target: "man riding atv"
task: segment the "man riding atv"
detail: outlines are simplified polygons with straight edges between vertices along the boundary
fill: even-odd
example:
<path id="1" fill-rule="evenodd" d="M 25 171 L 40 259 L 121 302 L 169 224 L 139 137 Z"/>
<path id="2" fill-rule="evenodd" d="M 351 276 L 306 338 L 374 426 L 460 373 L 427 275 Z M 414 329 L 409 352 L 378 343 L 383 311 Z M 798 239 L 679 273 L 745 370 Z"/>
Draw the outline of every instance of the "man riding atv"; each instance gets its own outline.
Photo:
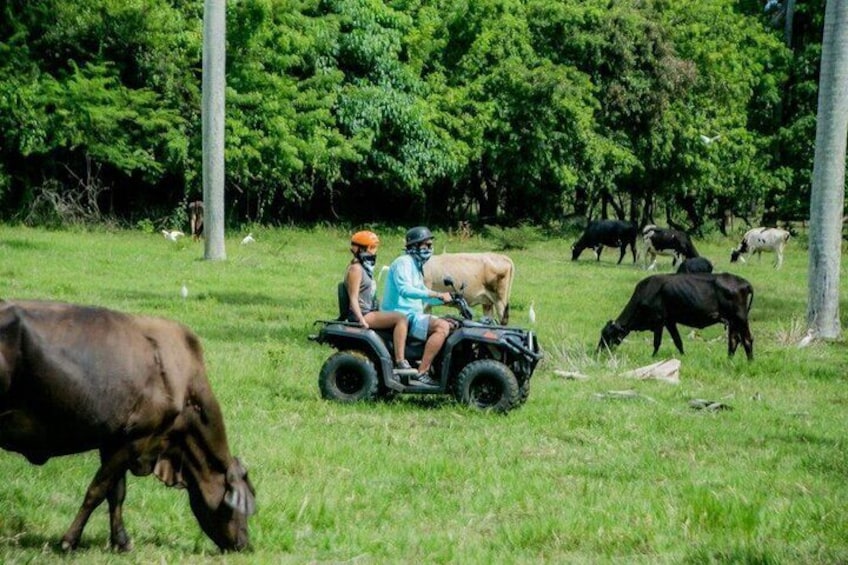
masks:
<path id="1" fill-rule="evenodd" d="M 427 227 L 419 226 L 407 231 L 405 239 L 405 253 L 392 262 L 384 288 L 382 306 L 382 310 L 399 312 L 407 316 L 409 323 L 409 334 L 415 339 L 426 342 L 415 380 L 422 385 L 439 386 L 429 375 L 433 360 L 443 345 L 452 327 L 448 320 L 424 313 L 425 304 L 430 305 L 446 304 L 451 302 L 451 295 L 447 292 L 439 293 L 428 288 L 424 283 L 423 266 L 431 258 L 434 236 Z"/>
<path id="2" fill-rule="evenodd" d="M 420 360 L 419 368 L 430 372 L 411 379 L 415 372 L 396 367 L 394 362 L 392 333 L 388 330 L 378 330 L 348 320 L 349 302 L 344 283 L 339 284 L 339 317 L 334 320 L 317 320 L 321 327 L 318 334 L 309 336 L 311 340 L 338 350 L 325 361 L 317 378 L 322 398 L 345 403 L 392 398 L 399 394 L 452 394 L 457 401 L 480 409 L 507 412 L 523 404 L 528 399 L 531 376 L 543 355 L 533 331 L 514 327 L 496 325 L 489 317 L 476 322 L 463 294 L 464 281 L 456 288 L 451 277 L 445 276 L 443 284 L 452 290 L 446 295 L 418 286 L 411 296 L 399 293 L 402 284 L 421 276 L 420 267 L 431 255 L 432 232 L 420 226 L 407 232 L 407 253 L 392 264 L 393 274 L 385 285 L 384 302 L 396 309 L 411 301 L 410 335 L 416 323 L 418 336 L 430 337 L 426 343 L 412 337 L 406 344 L 406 358 L 410 361 Z M 422 323 L 415 301 L 422 307 L 424 300 L 431 304 L 451 303 L 459 309 L 460 314 L 431 319 L 424 316 L 426 324 Z"/>

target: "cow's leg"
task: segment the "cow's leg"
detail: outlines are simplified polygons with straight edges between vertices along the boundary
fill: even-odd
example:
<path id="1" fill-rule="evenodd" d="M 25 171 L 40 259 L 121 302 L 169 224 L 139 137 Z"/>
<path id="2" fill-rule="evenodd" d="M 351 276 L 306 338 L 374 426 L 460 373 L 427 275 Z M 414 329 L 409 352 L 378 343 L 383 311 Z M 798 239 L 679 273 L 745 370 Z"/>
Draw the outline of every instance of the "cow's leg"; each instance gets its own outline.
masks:
<path id="1" fill-rule="evenodd" d="M 120 452 L 103 463 L 95 475 L 86 493 L 82 504 L 74 520 L 62 538 L 61 545 L 62 549 L 68 551 L 77 547 L 84 528 L 91 514 L 103 501 L 112 490 L 118 477 L 123 478 L 127 468 L 126 455 Z"/>
<path id="2" fill-rule="evenodd" d="M 779 269 L 781 268 L 783 261 L 783 247 L 781 246 L 777 248 L 776 253 L 776 268 Z"/>
<path id="3" fill-rule="evenodd" d="M 601 253 L 603 249 L 603 245 L 597 245 L 594 250 L 596 255 L 596 261 L 600 262 Z"/>
<path id="4" fill-rule="evenodd" d="M 745 350 L 748 361 L 753 361 L 753 338 L 748 324 L 746 320 L 742 326 L 741 330 L 742 342 L 743 346 Z"/>
<path id="5" fill-rule="evenodd" d="M 728 356 L 732 358 L 734 356 L 740 340 L 739 331 L 735 324 L 728 324 Z"/>
<path id="6" fill-rule="evenodd" d="M 667 322 L 666 326 L 671 336 L 676 347 L 681 354 L 684 354 L 682 339 L 678 330 L 675 323 L 671 322 Z"/>
<path id="7" fill-rule="evenodd" d="M 623 259 L 626 254 L 627 244 L 623 243 L 620 248 L 620 256 L 618 261 L 617 264 L 621 264 L 621 263 Z"/>
<path id="8" fill-rule="evenodd" d="M 659 325 L 659 326 L 655 327 L 653 331 L 653 351 L 652 355 L 656 356 L 662 342 L 662 338 L 663 326 Z"/>
<path id="9" fill-rule="evenodd" d="M 110 524 L 110 545 L 115 549 L 121 552 L 126 552 L 132 549 L 132 545 L 124 527 L 122 513 L 122 509 L 126 494 L 126 474 L 122 473 L 116 479 L 107 493 L 107 500 L 109 508 Z M 101 464 L 105 465 L 114 454 L 108 454 L 101 450 Z"/>
<path id="10" fill-rule="evenodd" d="M 492 308 L 492 304 L 489 307 L 490 314 L 486 314 L 491 316 L 492 309 L 494 309 L 494 313 L 497 317 L 498 323 L 502 325 L 508 325 L 509 315 L 509 305 L 501 300 L 497 300 Z M 486 308 L 484 304 L 484 313 Z"/>
<path id="11" fill-rule="evenodd" d="M 637 254 L 635 242 L 632 242 L 628 245 L 630 245 L 634 265 L 637 261 Z"/>

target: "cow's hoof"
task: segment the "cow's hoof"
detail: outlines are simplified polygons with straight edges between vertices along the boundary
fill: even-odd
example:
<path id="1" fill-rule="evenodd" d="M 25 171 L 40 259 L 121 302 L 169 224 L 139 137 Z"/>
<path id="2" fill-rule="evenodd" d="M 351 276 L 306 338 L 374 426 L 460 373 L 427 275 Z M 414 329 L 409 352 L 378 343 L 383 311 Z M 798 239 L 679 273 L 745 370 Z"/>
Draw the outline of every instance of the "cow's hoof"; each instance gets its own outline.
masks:
<path id="1" fill-rule="evenodd" d="M 133 548 L 132 543 L 129 538 L 125 531 L 121 531 L 113 536 L 110 542 L 112 549 L 117 552 L 124 553 L 131 551 Z"/>
<path id="2" fill-rule="evenodd" d="M 77 548 L 77 542 L 67 539 L 63 539 L 61 542 L 61 549 L 66 552 L 70 552 Z"/>
<path id="3" fill-rule="evenodd" d="M 117 543 L 113 542 L 112 545 L 113 550 L 120 553 L 124 553 L 131 552 L 133 548 L 133 544 L 128 540 L 123 543 Z"/>

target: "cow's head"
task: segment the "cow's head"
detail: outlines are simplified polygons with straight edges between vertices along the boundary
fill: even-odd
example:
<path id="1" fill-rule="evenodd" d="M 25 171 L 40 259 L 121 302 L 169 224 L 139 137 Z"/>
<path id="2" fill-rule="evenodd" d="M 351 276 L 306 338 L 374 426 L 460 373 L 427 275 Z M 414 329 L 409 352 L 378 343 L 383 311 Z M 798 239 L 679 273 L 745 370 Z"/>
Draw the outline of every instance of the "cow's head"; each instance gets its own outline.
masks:
<path id="1" fill-rule="evenodd" d="M 730 261 L 733 263 L 737 262 L 741 254 L 740 250 L 736 249 L 732 249 Z"/>
<path id="2" fill-rule="evenodd" d="M 222 551 L 240 551 L 248 547 L 249 539 L 247 525 L 248 517 L 255 512 L 255 491 L 248 477 L 246 470 L 237 458 L 232 459 L 225 473 L 209 469 L 192 469 L 192 463 L 186 460 L 179 461 L 179 468 L 173 458 L 163 457 L 157 462 L 155 474 L 169 486 L 183 487 L 188 490 L 191 509 L 203 531 Z"/>
<path id="3" fill-rule="evenodd" d="M 572 261 L 576 261 L 579 257 L 584 248 L 583 245 L 582 247 L 579 241 L 574 244 L 573 244 L 571 248 L 572 250 Z"/>
<path id="4" fill-rule="evenodd" d="M 611 320 L 609 320 L 602 330 L 600 340 L 596 350 L 599 351 L 606 348 L 612 350 L 621 343 L 628 333 L 625 328 Z"/>

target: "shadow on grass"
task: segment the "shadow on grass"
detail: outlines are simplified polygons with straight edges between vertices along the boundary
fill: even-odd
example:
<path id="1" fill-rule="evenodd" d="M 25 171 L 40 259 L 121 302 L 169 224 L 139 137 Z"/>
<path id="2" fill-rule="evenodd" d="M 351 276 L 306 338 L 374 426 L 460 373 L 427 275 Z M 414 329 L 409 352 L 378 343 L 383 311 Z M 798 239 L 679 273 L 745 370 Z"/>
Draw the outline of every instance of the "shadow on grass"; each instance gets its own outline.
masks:
<path id="1" fill-rule="evenodd" d="M 751 565 L 764 565 L 781 563 L 783 559 L 779 559 L 766 550 L 755 547 L 751 548 L 743 546 L 723 548 L 700 547 L 690 550 L 689 554 L 684 558 L 683 563 L 690 564 L 715 563 L 737 563 Z"/>
<path id="2" fill-rule="evenodd" d="M 29 533 L 13 534 L 5 533 L 0 536 L 0 548 L 11 549 L 16 549 L 37 550 L 41 556 L 47 555 L 64 556 L 69 554 L 61 548 L 61 536 L 51 537 L 36 533 Z M 79 555 L 79 553 L 84 552 L 89 549 L 98 549 L 106 546 L 107 541 L 105 537 L 99 538 L 95 536 L 82 539 L 74 554 Z"/>
<path id="3" fill-rule="evenodd" d="M 18 239 L 8 239 L 6 240 L 0 240 L 0 248 L 7 247 L 13 250 L 29 251 L 40 250 L 44 250 L 49 248 L 47 244 L 34 242 L 28 240 Z"/>

